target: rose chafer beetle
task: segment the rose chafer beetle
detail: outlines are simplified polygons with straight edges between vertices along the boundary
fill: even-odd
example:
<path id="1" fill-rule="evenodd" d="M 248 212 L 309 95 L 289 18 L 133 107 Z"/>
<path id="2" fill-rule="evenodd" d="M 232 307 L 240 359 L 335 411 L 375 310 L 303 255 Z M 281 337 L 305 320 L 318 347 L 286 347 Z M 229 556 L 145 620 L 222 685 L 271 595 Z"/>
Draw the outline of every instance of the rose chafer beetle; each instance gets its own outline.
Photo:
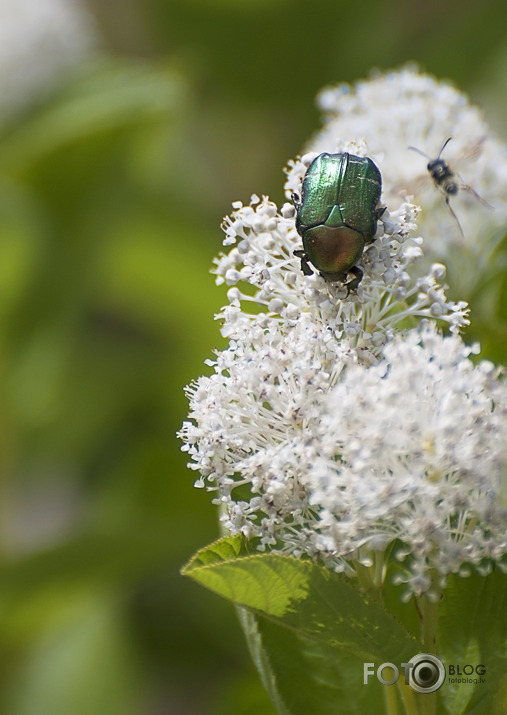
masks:
<path id="1" fill-rule="evenodd" d="M 326 281 L 332 282 L 336 281 L 345 282 L 349 273 L 355 277 L 346 284 L 347 294 L 358 287 L 364 274 L 355 264 L 362 255 L 365 245 L 373 241 L 377 228 L 377 221 L 386 209 L 378 207 L 382 184 L 380 171 L 370 158 L 356 156 L 345 152 L 336 154 L 321 153 L 310 165 L 303 179 L 301 198 L 293 194 L 293 199 L 296 210 L 296 228 L 303 241 L 303 250 L 293 251 L 301 260 L 301 269 L 306 276 L 313 273 L 310 263 Z"/>

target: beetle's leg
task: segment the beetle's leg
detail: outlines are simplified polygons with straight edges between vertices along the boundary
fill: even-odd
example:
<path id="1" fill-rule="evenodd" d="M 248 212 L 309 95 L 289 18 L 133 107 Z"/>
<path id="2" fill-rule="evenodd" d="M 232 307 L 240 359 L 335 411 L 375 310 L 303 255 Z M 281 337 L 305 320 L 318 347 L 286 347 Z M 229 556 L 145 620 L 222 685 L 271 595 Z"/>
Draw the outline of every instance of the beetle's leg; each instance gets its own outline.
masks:
<path id="1" fill-rule="evenodd" d="M 447 205 L 458 226 L 462 238 L 464 238 L 464 234 L 460 223 L 455 213 L 450 204 L 450 201 L 448 196 L 445 197 L 445 202 Z"/>
<path id="2" fill-rule="evenodd" d="M 294 207 L 298 210 L 302 207 L 302 203 L 301 199 L 298 193 L 293 192 L 291 196 Z"/>
<path id="3" fill-rule="evenodd" d="M 310 267 L 305 251 L 301 249 L 293 250 L 293 254 L 300 259 L 301 263 L 301 269 L 304 275 L 312 275 L 313 271 Z"/>
<path id="4" fill-rule="evenodd" d="M 384 214 L 387 209 L 387 207 L 379 207 L 377 208 L 376 208 L 374 213 L 375 217 L 375 221 L 378 222 Z M 375 239 L 375 235 L 370 238 L 370 239 L 365 242 L 367 243 L 372 243 Z M 378 226 L 377 229 L 378 231 Z"/>
<path id="5" fill-rule="evenodd" d="M 355 292 L 360 284 L 362 280 L 363 276 L 363 271 L 359 268 L 357 266 L 353 266 L 348 272 L 354 274 L 355 278 L 344 284 L 347 290 L 347 297 L 351 292 Z"/>

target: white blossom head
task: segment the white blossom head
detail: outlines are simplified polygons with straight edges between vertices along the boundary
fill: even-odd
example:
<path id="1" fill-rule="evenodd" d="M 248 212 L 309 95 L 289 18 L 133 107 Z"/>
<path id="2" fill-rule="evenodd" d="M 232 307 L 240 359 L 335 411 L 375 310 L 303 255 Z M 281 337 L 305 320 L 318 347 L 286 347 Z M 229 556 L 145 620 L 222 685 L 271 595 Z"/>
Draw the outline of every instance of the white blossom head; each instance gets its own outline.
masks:
<path id="1" fill-rule="evenodd" d="M 316 522 L 307 534 L 306 550 L 319 552 L 332 563 L 353 554 L 371 564 L 373 551 L 384 549 L 396 540 L 400 545 L 393 555 L 403 564 L 396 580 L 407 583 L 407 593 L 423 594 L 436 585 L 442 586 L 449 573 L 467 573 L 470 566 L 488 570 L 493 560 L 501 563 L 507 551 L 507 504 L 502 503 L 507 463 L 507 386 L 490 362 L 484 361 L 475 366 L 469 356 L 478 352 L 478 345 L 468 349 L 458 336 L 442 337 L 430 324 L 397 338 L 385 348 L 382 362 L 366 370 L 353 365 L 327 397 L 319 425 L 320 436 L 306 453 L 313 466 L 302 479 L 309 492 L 309 506 L 316 508 Z"/>
<path id="2" fill-rule="evenodd" d="M 488 570 L 494 560 L 501 564 L 507 550 L 507 511 L 501 499 L 507 467 L 507 388 L 488 361 L 475 366 L 459 336 L 442 337 L 431 324 L 390 341 L 377 365 L 364 366 L 344 341 L 335 341 L 305 315 L 283 336 L 272 324 L 252 326 L 217 357 L 214 374 L 189 387 L 192 420 L 184 424 L 181 435 L 200 477 L 196 485 L 216 492 L 215 503 L 224 509 L 223 525 L 230 533 L 258 539 L 259 549 L 317 558 L 334 570 L 352 575 L 357 565 L 370 566 L 395 544 L 396 580 L 404 585 L 404 597 L 434 593 L 451 573 L 465 574 L 470 567 Z"/>
<path id="3" fill-rule="evenodd" d="M 267 325 L 273 322 L 282 333 L 291 328 L 304 318 L 325 329 L 330 338 L 336 341 L 345 340 L 365 362 L 374 362 L 383 344 L 390 339 L 395 328 L 421 318 L 438 318 L 449 325 L 453 333 L 468 323 L 466 303 L 448 302 L 441 282 L 445 275 L 445 266 L 435 263 L 425 276 L 419 277 L 413 267 L 422 257 L 422 237 L 415 236 L 418 207 L 405 201 L 399 202 L 395 209 L 386 208 L 380 219 L 376 238 L 366 249 L 357 264 L 364 274 L 359 288 L 350 294 L 341 282 L 328 282 L 317 273 L 307 276 L 302 273 L 300 260 L 293 253 L 303 246 L 295 226 L 295 210 L 291 204 L 284 204 L 280 210 L 265 197 L 261 200 L 254 195 L 248 207 L 236 201 L 234 214 L 224 220 L 225 246 L 233 246 L 229 252 L 216 260 L 217 283 L 225 283 L 231 287 L 228 292 L 229 305 L 225 307 L 219 317 L 223 320 L 222 334 L 233 339 L 249 324 Z"/>
<path id="4" fill-rule="evenodd" d="M 325 89 L 320 93 L 318 103 L 324 114 L 323 126 L 307 147 L 307 152 L 341 151 L 353 141 L 374 160 L 382 172 L 384 200 L 389 204 L 398 202 L 400 196 L 409 197 L 422 207 L 419 226 L 425 237 L 426 254 L 433 260 L 454 261 L 460 258 L 461 264 L 455 275 L 465 266 L 468 280 L 473 282 L 478 260 L 481 265 L 505 230 L 507 223 L 507 146 L 493 135 L 479 109 L 469 103 L 468 98 L 448 83 L 440 81 L 411 67 L 385 74 L 376 73 L 370 79 L 351 86 L 345 84 Z M 433 182 L 426 166 L 430 159 L 436 158 L 445 140 L 451 137 L 441 156 L 453 175 L 457 190 L 455 195 L 447 194 Z M 289 173 L 287 188 L 289 193 L 299 180 L 300 172 L 294 166 L 295 176 Z M 428 156 L 423 157 L 408 147 L 414 147 Z M 456 217 L 456 221 L 446 204 L 446 197 Z"/>

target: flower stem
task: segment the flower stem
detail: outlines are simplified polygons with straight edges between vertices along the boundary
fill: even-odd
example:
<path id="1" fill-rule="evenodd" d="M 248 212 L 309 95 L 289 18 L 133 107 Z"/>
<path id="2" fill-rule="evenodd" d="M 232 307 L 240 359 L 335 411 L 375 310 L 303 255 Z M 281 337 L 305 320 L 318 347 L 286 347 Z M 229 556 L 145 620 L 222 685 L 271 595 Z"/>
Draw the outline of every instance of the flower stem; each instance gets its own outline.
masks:
<path id="1" fill-rule="evenodd" d="M 434 597 L 423 596 L 419 601 L 422 620 L 422 640 L 424 652 L 430 653 L 436 655 L 437 645 L 437 634 L 438 618 L 439 600 Z M 418 698 L 418 712 L 422 715 L 435 715 L 436 711 L 436 693 L 421 694 Z"/>
<path id="2" fill-rule="evenodd" d="M 422 619 L 422 641 L 425 652 L 436 654 L 436 646 L 437 634 L 439 601 L 423 596 L 420 600 L 420 604 Z"/>
<path id="3" fill-rule="evenodd" d="M 396 689 L 391 686 L 384 686 L 383 689 L 384 693 L 385 705 L 385 709 L 386 715 L 399 715 L 398 700 L 396 696 Z"/>
<path id="4" fill-rule="evenodd" d="M 407 685 L 400 679 L 397 684 L 404 706 L 404 710 L 406 715 L 420 715 L 415 698 L 415 694 L 409 685 Z M 392 715 L 390 711 L 388 711 L 388 715 Z M 394 714 L 397 711 L 393 711 Z"/>
<path id="5" fill-rule="evenodd" d="M 354 561 L 354 567 L 359 581 L 363 589 L 365 595 L 369 600 L 383 606 L 382 588 L 382 584 L 377 582 L 379 567 L 375 565 L 368 567 L 365 566 L 358 561 Z"/>

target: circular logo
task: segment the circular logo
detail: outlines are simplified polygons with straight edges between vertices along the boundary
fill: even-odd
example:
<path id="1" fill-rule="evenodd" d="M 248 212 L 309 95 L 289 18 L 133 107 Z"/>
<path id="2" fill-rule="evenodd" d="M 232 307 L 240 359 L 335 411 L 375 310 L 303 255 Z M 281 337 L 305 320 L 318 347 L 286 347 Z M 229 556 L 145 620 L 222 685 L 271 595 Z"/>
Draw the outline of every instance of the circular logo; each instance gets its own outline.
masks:
<path id="1" fill-rule="evenodd" d="M 442 686 L 446 677 L 445 666 L 439 658 L 431 654 L 425 653 L 416 655 L 408 662 L 413 664 L 409 674 L 409 685 L 416 692 L 428 694 L 436 691 Z"/>

